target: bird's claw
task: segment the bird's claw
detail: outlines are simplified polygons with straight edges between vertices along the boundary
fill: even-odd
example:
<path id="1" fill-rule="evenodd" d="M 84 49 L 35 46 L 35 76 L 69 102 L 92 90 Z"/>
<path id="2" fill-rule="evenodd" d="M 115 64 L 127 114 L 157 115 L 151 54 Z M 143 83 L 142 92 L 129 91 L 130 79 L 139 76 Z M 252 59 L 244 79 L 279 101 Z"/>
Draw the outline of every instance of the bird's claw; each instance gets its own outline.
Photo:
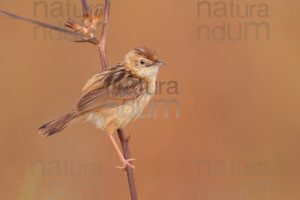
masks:
<path id="1" fill-rule="evenodd" d="M 131 169 L 135 169 L 134 165 L 130 164 L 136 160 L 134 159 L 128 159 L 126 160 L 125 160 L 122 166 L 118 166 L 115 168 L 124 170 L 128 167 L 126 166 L 133 168 Z"/>

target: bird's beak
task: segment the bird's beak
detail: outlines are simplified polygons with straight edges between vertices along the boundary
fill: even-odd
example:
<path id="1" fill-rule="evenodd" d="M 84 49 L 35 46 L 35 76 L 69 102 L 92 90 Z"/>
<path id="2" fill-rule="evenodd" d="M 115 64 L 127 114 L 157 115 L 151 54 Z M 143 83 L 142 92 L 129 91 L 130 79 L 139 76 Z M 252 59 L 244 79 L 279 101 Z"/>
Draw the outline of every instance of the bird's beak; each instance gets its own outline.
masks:
<path id="1" fill-rule="evenodd" d="M 152 65 L 165 66 L 166 64 L 162 61 L 158 60 Z"/>

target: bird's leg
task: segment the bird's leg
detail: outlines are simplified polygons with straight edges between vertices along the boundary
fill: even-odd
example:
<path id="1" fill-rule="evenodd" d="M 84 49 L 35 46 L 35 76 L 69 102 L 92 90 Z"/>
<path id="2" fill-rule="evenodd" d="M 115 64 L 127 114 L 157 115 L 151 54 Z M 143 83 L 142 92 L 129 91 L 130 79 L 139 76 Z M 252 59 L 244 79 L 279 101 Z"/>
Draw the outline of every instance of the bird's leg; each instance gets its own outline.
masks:
<path id="1" fill-rule="evenodd" d="M 114 138 L 112 134 L 109 134 L 109 137 L 113 145 L 116 150 L 119 157 L 123 165 L 121 166 L 116 167 L 119 169 L 124 169 L 128 166 L 132 168 L 132 169 L 136 169 L 135 168 L 130 162 L 135 161 L 135 159 L 128 159 L 126 160 L 123 155 Z"/>

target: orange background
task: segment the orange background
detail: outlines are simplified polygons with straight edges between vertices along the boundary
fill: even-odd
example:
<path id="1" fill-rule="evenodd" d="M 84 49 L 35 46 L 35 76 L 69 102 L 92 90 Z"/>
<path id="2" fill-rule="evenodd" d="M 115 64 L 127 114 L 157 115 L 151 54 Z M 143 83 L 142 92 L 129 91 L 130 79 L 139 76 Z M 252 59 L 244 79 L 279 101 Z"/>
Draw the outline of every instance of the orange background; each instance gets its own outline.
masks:
<path id="1" fill-rule="evenodd" d="M 126 131 L 131 134 L 131 149 L 133 157 L 137 159 L 135 172 L 140 199 L 147 200 L 179 200 L 183 199 L 198 200 L 214 199 L 249 199 L 296 200 L 300 198 L 299 185 L 299 134 L 300 92 L 299 33 L 299 1 L 292 0 L 280 1 L 262 1 L 268 4 L 270 15 L 266 20 L 271 24 L 271 40 L 221 41 L 196 40 L 197 25 L 223 22 L 235 23 L 246 19 L 226 18 L 197 18 L 197 0 L 179 1 L 166 0 L 162 1 L 112 1 L 107 50 L 110 64 L 120 62 L 126 52 L 135 47 L 145 45 L 155 49 L 159 55 L 168 65 L 161 70 L 158 78 L 160 82 L 177 81 L 179 95 L 168 94 L 166 85 L 157 99 L 177 99 L 180 104 L 180 117 L 176 118 L 175 106 L 170 106 L 168 119 L 163 118 L 163 107 L 158 107 L 157 117 L 138 120 L 130 124 Z M 62 39 L 44 38 L 42 28 L 35 33 L 32 25 L 10 19 L 0 16 L 0 80 L 1 104 L 0 127 L 0 198 L 9 200 L 88 199 L 130 199 L 125 174 L 112 168 L 120 162 L 107 136 L 88 123 L 73 125 L 62 133 L 50 138 L 46 138 L 38 134 L 37 129 L 43 122 L 70 110 L 80 95 L 80 89 L 89 78 L 100 70 L 99 56 L 96 48 L 89 44 L 78 44 Z M 21 1 L 0 1 L 0 8 L 23 16 L 34 17 L 34 0 Z M 90 167 L 80 175 L 70 175 L 63 171 L 63 164 L 66 160 L 75 166 L 101 163 L 101 174 L 91 175 Z M 71 16 L 64 10 L 64 16 L 45 16 L 44 8 L 38 8 L 36 18 L 54 24 L 61 24 Z M 230 172 L 232 162 L 237 163 L 242 171 L 235 173 Z M 55 167 L 50 163 L 59 164 L 60 174 L 50 173 Z M 81 9 L 79 0 L 74 3 L 69 1 L 79 13 Z M 53 11 L 50 1 L 44 1 L 48 5 L 48 12 Z M 263 174 L 259 173 L 261 165 L 267 166 Z M 207 159 L 209 167 L 199 162 Z M 242 5 L 255 1 L 238 1 Z M 256 16 L 248 20 L 261 21 Z M 100 198 L 88 195 L 100 194 Z M 65 10 L 67 1 L 62 1 Z M 246 190 L 240 188 L 245 184 Z M 254 196 L 258 192 L 258 199 Z M 245 174 L 243 170 L 250 172 Z"/>

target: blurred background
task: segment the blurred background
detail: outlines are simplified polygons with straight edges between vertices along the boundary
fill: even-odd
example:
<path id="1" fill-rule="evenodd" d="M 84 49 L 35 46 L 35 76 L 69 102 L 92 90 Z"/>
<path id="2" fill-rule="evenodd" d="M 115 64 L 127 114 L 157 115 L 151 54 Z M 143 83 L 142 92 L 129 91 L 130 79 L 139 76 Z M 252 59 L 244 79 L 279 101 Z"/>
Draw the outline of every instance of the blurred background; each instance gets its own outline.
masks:
<path id="1" fill-rule="evenodd" d="M 128 126 L 125 131 L 131 134 L 131 152 L 136 161 L 136 178 L 140 199 L 147 200 L 257 200 L 295 200 L 300 198 L 299 151 L 300 84 L 299 39 L 299 1 L 289 0 L 283 1 L 257 0 L 227 1 L 173 1 L 169 0 L 159 1 L 116 1 L 112 0 L 107 49 L 110 64 L 119 62 L 130 49 L 145 45 L 154 49 L 168 65 L 160 71 L 158 78 L 159 91 L 142 117 Z M 89 123 L 78 123 L 66 129 L 61 133 L 50 138 L 38 134 L 37 128 L 43 123 L 72 109 L 81 93 L 81 88 L 90 77 L 101 70 L 98 52 L 94 45 L 73 43 L 70 37 L 15 20 L 0 16 L 0 87 L 1 97 L 0 134 L 0 199 L 25 200 L 83 200 L 130 199 L 125 172 L 114 169 L 119 160 L 107 136 Z M 23 1 L 0 1 L 0 9 L 61 26 L 70 16 L 80 20 L 81 5 L 79 0 L 31 0 Z M 91 0 L 92 7 L 101 7 L 102 2 Z"/>

